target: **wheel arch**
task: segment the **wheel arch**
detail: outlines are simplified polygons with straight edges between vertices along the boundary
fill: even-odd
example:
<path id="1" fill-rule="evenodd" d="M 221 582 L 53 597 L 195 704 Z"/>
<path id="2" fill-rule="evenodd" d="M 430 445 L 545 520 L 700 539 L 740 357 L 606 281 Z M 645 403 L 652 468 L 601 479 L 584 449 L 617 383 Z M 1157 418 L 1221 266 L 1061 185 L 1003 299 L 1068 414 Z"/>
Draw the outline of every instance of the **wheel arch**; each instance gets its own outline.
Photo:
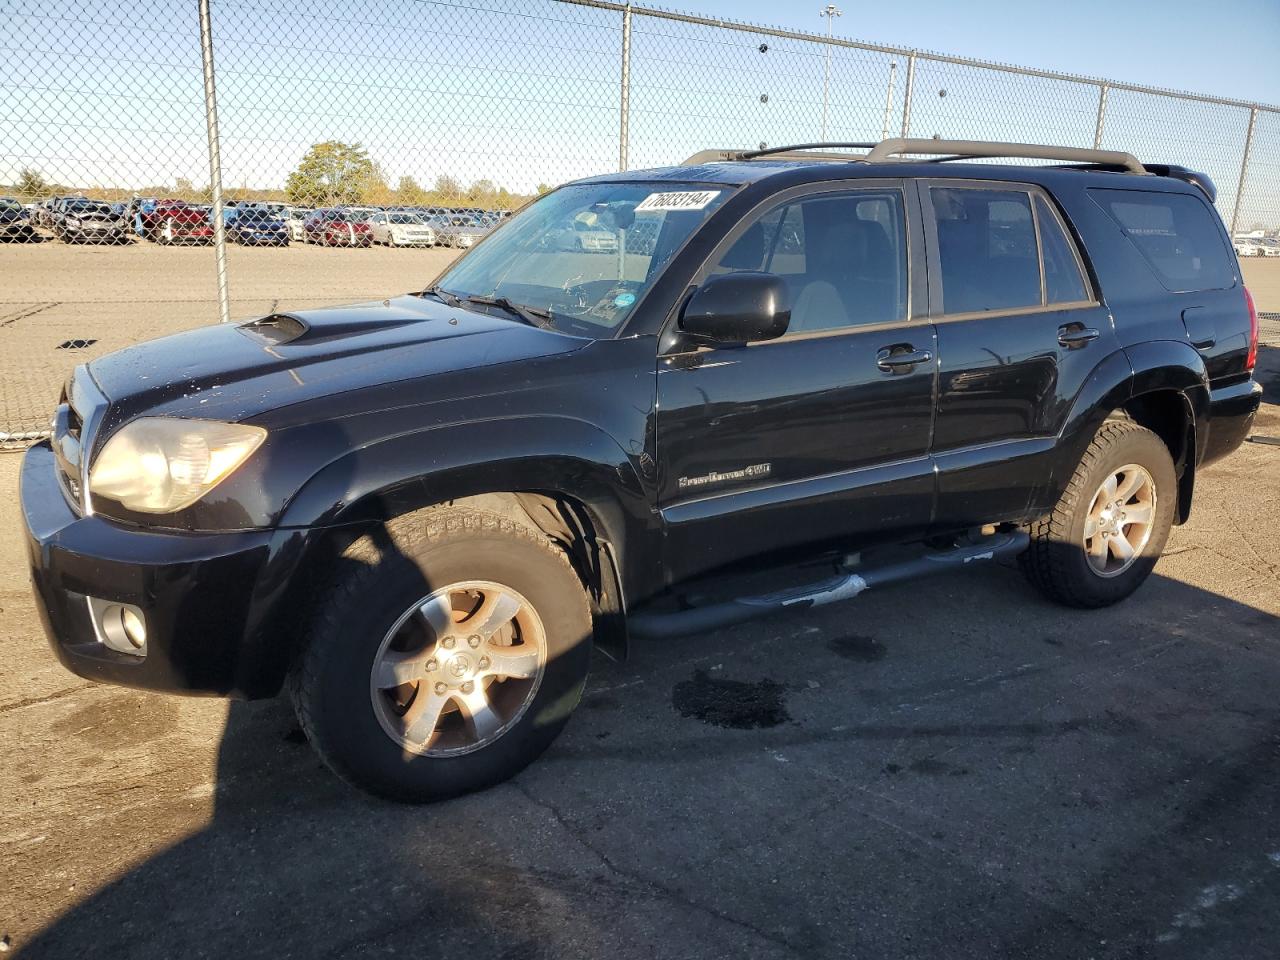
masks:
<path id="1" fill-rule="evenodd" d="M 240 671 L 246 688 L 268 696 L 278 690 L 290 661 L 305 636 L 303 612 L 322 589 L 331 570 L 349 544 L 362 536 L 377 535 L 393 520 L 428 507 L 460 503 L 489 510 L 534 527 L 565 550 L 591 596 L 599 646 L 605 654 L 618 659 L 626 655 L 625 608 L 634 591 L 647 592 L 650 579 L 660 577 L 661 532 L 636 468 L 611 436 L 585 422 L 562 417 L 531 417 L 456 425 L 403 435 L 356 449 L 321 468 L 290 501 L 282 515 L 271 567 L 261 579 L 261 616 L 247 646 Z"/>
<path id="2" fill-rule="evenodd" d="M 1064 449 L 1053 484 L 1058 494 L 1094 435 L 1107 419 L 1128 418 L 1153 431 L 1164 441 L 1173 459 L 1178 479 L 1178 505 L 1176 523 L 1184 523 L 1190 516 L 1196 468 L 1203 456 L 1209 413 L 1209 383 L 1203 359 L 1186 341 L 1150 341 L 1126 347 L 1101 362 L 1076 399 L 1059 441 Z"/>

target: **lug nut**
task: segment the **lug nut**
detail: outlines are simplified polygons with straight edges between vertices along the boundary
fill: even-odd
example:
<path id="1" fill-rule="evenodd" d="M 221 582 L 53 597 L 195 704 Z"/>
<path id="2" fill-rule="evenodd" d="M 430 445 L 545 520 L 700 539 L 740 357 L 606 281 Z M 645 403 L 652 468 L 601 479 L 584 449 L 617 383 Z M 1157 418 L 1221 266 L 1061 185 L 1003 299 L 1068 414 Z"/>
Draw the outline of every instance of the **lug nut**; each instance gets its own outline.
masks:
<path id="1" fill-rule="evenodd" d="M 473 692 L 474 688 L 474 683 L 471 681 L 467 681 L 462 684 L 461 689 L 464 694 L 469 694 Z"/>
<path id="2" fill-rule="evenodd" d="M 481 642 L 481 637 L 473 635 L 468 638 L 468 642 L 471 647 L 475 648 L 479 646 Z"/>
<path id="3" fill-rule="evenodd" d="M 488 669 L 492 663 L 488 657 L 482 657 L 479 662 L 480 669 Z"/>
<path id="4" fill-rule="evenodd" d="M 441 695 L 445 693 L 447 689 L 447 685 L 442 682 L 437 682 L 434 687 L 435 693 Z"/>
<path id="5" fill-rule="evenodd" d="M 452 637 L 446 637 L 441 641 L 444 648 L 449 649 L 453 649 L 455 645 L 455 639 Z"/>
<path id="6" fill-rule="evenodd" d="M 430 659 L 425 663 L 425 668 L 426 672 L 431 672 L 435 671 L 438 667 L 438 662 L 434 659 Z"/>

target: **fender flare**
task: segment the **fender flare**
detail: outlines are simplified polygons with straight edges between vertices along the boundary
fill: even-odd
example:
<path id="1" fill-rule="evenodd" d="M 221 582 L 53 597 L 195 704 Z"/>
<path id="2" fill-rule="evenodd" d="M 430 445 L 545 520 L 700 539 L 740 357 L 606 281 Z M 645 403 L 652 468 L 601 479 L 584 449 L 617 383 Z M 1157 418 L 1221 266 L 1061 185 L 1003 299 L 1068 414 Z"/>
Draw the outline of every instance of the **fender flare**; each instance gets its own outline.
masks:
<path id="1" fill-rule="evenodd" d="M 1203 456 L 1210 406 L 1209 382 L 1203 358 L 1185 341 L 1161 340 L 1131 345 L 1108 356 L 1095 369 L 1075 400 L 1057 440 L 1063 452 L 1059 462 L 1064 473 L 1071 471 L 1108 415 L 1133 400 L 1156 392 L 1174 392 L 1183 399 L 1186 434 L 1182 443 L 1183 455 L 1175 465 L 1179 479 L 1179 522 L 1185 522 L 1189 514 L 1194 485 L 1195 470 Z M 1056 474 L 1051 481 L 1052 489 L 1060 494 L 1069 477 Z"/>

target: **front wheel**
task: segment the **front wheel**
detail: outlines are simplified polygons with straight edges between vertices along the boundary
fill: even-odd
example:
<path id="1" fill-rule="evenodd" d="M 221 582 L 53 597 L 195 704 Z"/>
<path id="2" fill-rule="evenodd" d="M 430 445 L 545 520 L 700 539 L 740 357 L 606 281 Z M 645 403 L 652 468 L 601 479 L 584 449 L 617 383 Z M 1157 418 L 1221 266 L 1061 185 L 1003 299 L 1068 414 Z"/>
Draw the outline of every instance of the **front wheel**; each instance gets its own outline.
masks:
<path id="1" fill-rule="evenodd" d="M 1150 575 L 1167 542 L 1177 503 L 1177 475 L 1167 446 L 1155 433 L 1127 419 L 1105 422 L 1089 445 L 1053 512 L 1030 526 L 1031 545 L 1021 557 L 1022 568 L 1032 583 L 1050 598 L 1072 607 L 1095 608 L 1118 602 L 1133 593 Z"/>
<path id="2" fill-rule="evenodd" d="M 326 763 L 343 778 L 368 791 L 391 799 L 419 802 L 442 799 L 490 786 L 515 775 L 549 746 L 576 707 L 588 673 L 593 625 L 585 592 L 567 557 L 540 533 L 495 514 L 458 508 L 432 508 L 391 522 L 384 537 L 360 539 L 343 556 L 290 677 L 290 690 L 303 730 Z"/>

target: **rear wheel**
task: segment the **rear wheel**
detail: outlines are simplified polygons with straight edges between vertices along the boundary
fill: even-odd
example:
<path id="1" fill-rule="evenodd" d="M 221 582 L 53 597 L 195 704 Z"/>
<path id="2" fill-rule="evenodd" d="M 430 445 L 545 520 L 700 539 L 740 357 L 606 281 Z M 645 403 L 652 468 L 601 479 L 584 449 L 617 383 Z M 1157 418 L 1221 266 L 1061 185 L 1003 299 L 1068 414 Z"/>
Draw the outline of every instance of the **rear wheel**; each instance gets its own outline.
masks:
<path id="1" fill-rule="evenodd" d="M 303 729 L 328 766 L 355 785 L 388 798 L 417 802 L 441 799 L 489 786 L 513 776 L 544 751 L 564 726 L 580 698 L 589 665 L 592 627 L 586 595 L 568 559 L 541 534 L 495 514 L 456 508 L 433 508 L 392 522 L 387 537 L 357 541 L 341 559 L 334 584 L 315 617 L 306 648 L 291 671 L 290 690 Z"/>
<path id="2" fill-rule="evenodd" d="M 1072 607 L 1093 608 L 1113 604 L 1133 593 L 1150 574 L 1162 552 L 1172 525 L 1177 499 L 1176 471 L 1167 447 L 1157 435 L 1131 421 L 1106 421 L 1089 445 L 1053 512 L 1030 526 L 1031 544 L 1020 560 L 1029 579 L 1050 598 Z"/>

